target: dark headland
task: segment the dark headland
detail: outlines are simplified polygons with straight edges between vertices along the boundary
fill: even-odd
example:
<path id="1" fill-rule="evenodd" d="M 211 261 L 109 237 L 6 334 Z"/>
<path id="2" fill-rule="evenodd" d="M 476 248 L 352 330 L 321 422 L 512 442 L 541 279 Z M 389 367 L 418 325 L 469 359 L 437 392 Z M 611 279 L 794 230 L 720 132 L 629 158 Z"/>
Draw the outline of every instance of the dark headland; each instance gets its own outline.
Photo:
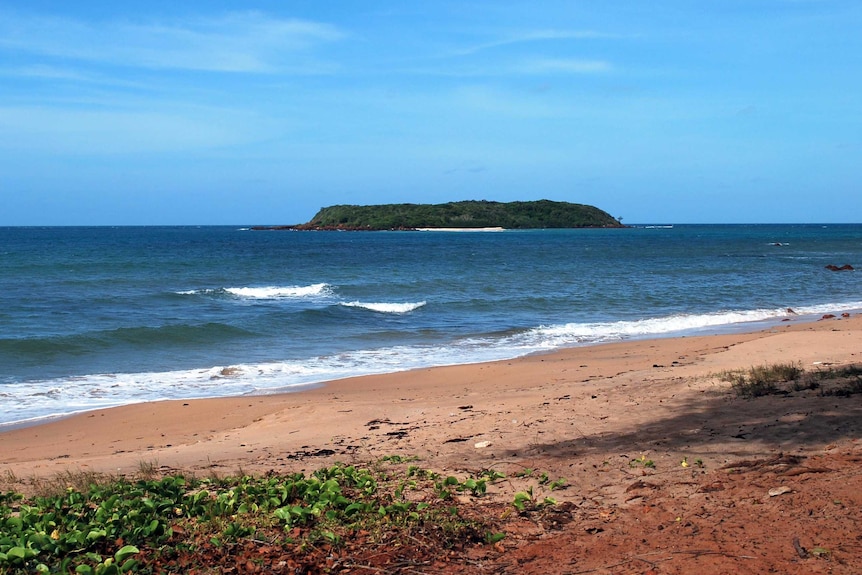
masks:
<path id="1" fill-rule="evenodd" d="M 464 229 L 498 228 L 513 229 L 582 228 L 623 228 L 621 222 L 604 211 L 593 206 L 566 202 L 540 200 L 519 202 L 465 201 L 435 204 L 337 205 L 323 208 L 308 222 L 303 224 L 276 226 L 254 226 L 254 230 L 326 230 L 369 231 L 435 229 L 445 228 Z"/>

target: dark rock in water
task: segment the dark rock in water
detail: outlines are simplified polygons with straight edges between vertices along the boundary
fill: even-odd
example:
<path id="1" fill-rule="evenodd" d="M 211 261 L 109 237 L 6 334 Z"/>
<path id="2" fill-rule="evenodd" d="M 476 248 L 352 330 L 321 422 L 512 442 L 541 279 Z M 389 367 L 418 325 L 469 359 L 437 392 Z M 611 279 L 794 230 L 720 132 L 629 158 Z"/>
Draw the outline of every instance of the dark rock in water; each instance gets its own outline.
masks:
<path id="1" fill-rule="evenodd" d="M 845 264 L 840 267 L 832 264 L 828 264 L 825 268 L 832 271 L 854 271 L 854 267 L 849 264 Z"/>

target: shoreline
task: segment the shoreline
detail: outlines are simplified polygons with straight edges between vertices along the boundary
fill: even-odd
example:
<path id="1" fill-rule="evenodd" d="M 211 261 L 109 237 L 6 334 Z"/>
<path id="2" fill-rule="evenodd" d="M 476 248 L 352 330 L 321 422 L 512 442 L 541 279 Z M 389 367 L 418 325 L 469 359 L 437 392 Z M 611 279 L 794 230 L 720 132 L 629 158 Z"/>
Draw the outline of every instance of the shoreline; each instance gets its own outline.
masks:
<path id="1" fill-rule="evenodd" d="M 37 415 L 14 421 L 0 422 L 0 434 L 16 429 L 37 426 L 99 410 L 119 408 L 140 403 L 148 403 L 166 401 L 198 401 L 206 399 L 224 399 L 301 393 L 342 380 L 368 376 L 373 377 L 429 369 L 517 360 L 521 358 L 618 343 L 716 335 L 739 334 L 762 331 L 787 324 L 803 324 L 816 322 L 839 315 L 844 318 L 862 314 L 862 307 L 841 307 L 830 304 L 805 308 L 798 312 L 790 308 L 780 311 L 785 315 L 767 315 L 755 318 L 742 319 L 748 314 L 764 314 L 771 310 L 756 310 L 745 312 L 728 312 L 722 319 L 726 322 L 732 315 L 738 315 L 733 322 L 714 324 L 709 323 L 687 328 L 664 326 L 657 330 L 644 333 L 622 329 L 613 337 L 596 341 L 587 341 L 576 344 L 572 343 L 549 349 L 535 349 L 508 356 L 504 354 L 491 354 L 497 357 L 474 358 L 462 357 L 455 363 L 442 362 L 423 365 L 421 361 L 400 369 L 393 371 L 383 371 L 369 370 L 360 375 L 342 375 L 333 373 L 320 379 L 284 384 L 272 387 L 264 387 L 242 393 L 189 396 L 179 393 L 173 397 L 135 398 L 123 403 L 108 402 L 104 405 L 71 412 L 59 412 Z M 194 373 L 206 375 L 216 370 L 235 372 L 241 376 L 255 371 L 259 365 L 220 366 L 182 370 L 178 372 L 165 372 L 162 376 L 169 376 L 175 373 Z M 606 328 L 624 324 L 637 326 L 640 321 L 623 321 L 600 324 Z M 644 319 L 645 322 L 673 322 L 674 316 Z M 225 382 L 233 382 L 232 378 L 226 377 Z M 207 375 L 209 380 L 219 376 Z M 63 383 L 58 380 L 57 386 L 63 387 Z M 708 318 L 709 314 L 696 317 Z M 668 327 L 674 327 L 668 331 L 663 331 Z"/>
<path id="2" fill-rule="evenodd" d="M 155 401 L 89 411 L 29 426 L 0 430 L 0 470 L 20 475 L 44 476 L 76 469 L 129 474 L 147 460 L 168 468 L 202 470 L 294 468 L 346 457 L 374 457 L 399 452 L 436 460 L 445 468 L 458 459 L 486 461 L 525 450 L 525 440 L 514 430 L 526 420 L 535 419 L 560 397 L 568 397 L 588 421 L 597 409 L 606 414 L 606 419 L 624 427 L 647 421 L 684 397 L 690 400 L 705 393 L 727 393 L 730 386 L 717 384 L 709 374 L 778 362 L 799 363 L 805 367 L 862 362 L 856 346 L 862 332 L 862 315 L 809 322 L 785 322 L 759 331 L 633 340 L 566 349 L 501 361 L 429 368 L 337 380 L 297 392 L 221 398 Z M 554 418 L 549 417 L 534 431 L 539 435 L 558 435 Z M 472 445 L 485 440 L 495 447 L 479 450 Z M 604 433 L 600 426 L 584 436 Z M 556 423 L 570 416 L 561 412 Z"/>

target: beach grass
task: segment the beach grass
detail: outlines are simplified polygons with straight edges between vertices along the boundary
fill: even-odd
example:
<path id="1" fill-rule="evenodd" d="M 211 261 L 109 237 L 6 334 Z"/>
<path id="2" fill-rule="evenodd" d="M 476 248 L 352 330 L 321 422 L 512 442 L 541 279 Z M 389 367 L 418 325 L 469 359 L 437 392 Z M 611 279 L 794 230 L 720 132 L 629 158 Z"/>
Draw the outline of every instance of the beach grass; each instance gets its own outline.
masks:
<path id="1" fill-rule="evenodd" d="M 725 371 L 719 374 L 720 379 L 730 383 L 732 388 L 739 397 L 752 398 L 770 395 L 781 395 L 808 390 L 818 390 L 821 395 L 844 396 L 862 393 L 862 365 L 830 366 L 820 366 L 812 370 L 805 370 L 799 363 L 778 363 L 752 367 L 747 370 L 735 370 Z"/>

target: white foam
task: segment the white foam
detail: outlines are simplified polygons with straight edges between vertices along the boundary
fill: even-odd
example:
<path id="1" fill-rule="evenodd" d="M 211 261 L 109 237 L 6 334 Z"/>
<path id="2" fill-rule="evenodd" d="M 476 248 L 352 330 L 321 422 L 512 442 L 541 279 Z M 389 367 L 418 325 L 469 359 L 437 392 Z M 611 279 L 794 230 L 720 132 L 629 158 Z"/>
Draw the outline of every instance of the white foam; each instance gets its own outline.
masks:
<path id="1" fill-rule="evenodd" d="M 330 290 L 327 283 L 319 283 L 306 286 L 295 286 L 279 287 L 280 286 L 226 288 L 226 292 L 239 297 L 249 299 L 269 299 L 292 298 L 298 298 L 323 295 Z"/>
<path id="2" fill-rule="evenodd" d="M 626 339 L 689 333 L 713 332 L 724 329 L 752 329 L 757 322 L 775 322 L 794 317 L 813 319 L 825 313 L 862 310 L 861 301 L 841 304 L 828 304 L 787 309 L 738 310 L 707 314 L 685 314 L 618 322 L 571 323 L 543 326 L 507 335 L 466 338 L 443 345 L 427 346 L 399 346 L 351 351 L 325 356 L 258 364 L 242 364 L 166 372 L 88 375 L 49 380 L 4 384 L 0 396 L 0 426 L 30 422 L 88 410 L 147 401 L 271 393 L 303 389 L 327 381 L 369 374 L 390 373 L 419 368 L 500 360 L 554 349 Z M 381 304 L 406 310 L 419 308 L 424 302 L 408 304 Z"/>
<path id="3" fill-rule="evenodd" d="M 303 298 L 325 296 L 331 294 L 331 287 L 324 282 L 305 286 L 273 286 L 251 287 L 231 287 L 220 289 L 187 290 L 175 292 L 180 295 L 206 295 L 229 294 L 240 299 L 259 300 L 266 300 L 290 298 Z"/>
<path id="4" fill-rule="evenodd" d="M 862 302 L 853 302 L 846 304 L 830 304 L 793 308 L 783 308 L 748 310 L 734 310 L 705 314 L 682 314 L 663 317 L 602 323 L 572 323 L 540 327 L 530 331 L 523 336 L 528 345 L 536 345 L 544 349 L 548 349 L 626 339 L 708 331 L 723 327 L 731 328 L 759 322 L 780 321 L 787 318 L 811 316 L 824 313 L 862 308 Z"/>
<path id="5" fill-rule="evenodd" d="M 348 307 L 353 307 L 365 309 L 381 313 L 385 313 L 402 314 L 411 312 L 426 305 L 427 301 L 402 303 L 370 303 L 355 301 L 351 302 L 342 302 L 341 305 Z"/>

